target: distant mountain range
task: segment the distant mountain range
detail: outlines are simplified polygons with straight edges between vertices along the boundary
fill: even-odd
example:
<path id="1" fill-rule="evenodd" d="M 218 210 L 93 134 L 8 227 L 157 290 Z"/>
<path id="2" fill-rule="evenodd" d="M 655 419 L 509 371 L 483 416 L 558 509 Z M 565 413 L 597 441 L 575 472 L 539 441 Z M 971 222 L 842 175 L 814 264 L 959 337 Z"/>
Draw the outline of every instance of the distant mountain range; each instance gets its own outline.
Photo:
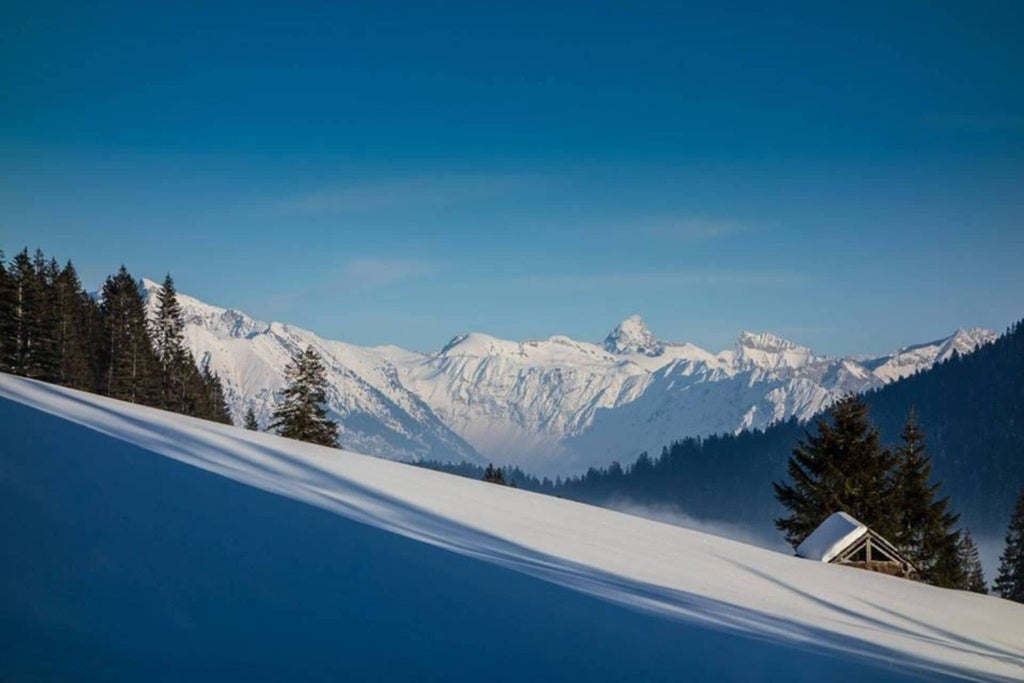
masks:
<path id="1" fill-rule="evenodd" d="M 1013 507 L 1024 480 L 1024 323 L 1020 321 L 992 343 L 865 394 L 872 423 L 878 427 L 884 444 L 897 445 L 908 415 L 913 410 L 922 429 L 933 467 L 932 482 L 941 483 L 940 496 L 949 496 L 954 510 L 961 515 L 960 524 L 975 533 L 991 575 Z M 818 427 L 791 419 L 766 429 L 677 441 L 650 453 L 651 457 L 590 472 L 555 486 L 516 472 L 518 485 L 561 497 L 653 515 L 682 510 L 690 518 L 713 520 L 723 534 L 730 528 L 769 544 L 780 538 L 771 521 L 784 512 L 776 500 L 771 483 L 788 478 L 787 461 L 795 445 Z M 482 474 L 463 465 L 458 473 L 479 478 Z"/>
<path id="2" fill-rule="evenodd" d="M 960 330 L 947 338 L 906 347 L 880 357 L 828 357 L 771 334 L 743 332 L 732 349 L 714 353 L 692 344 L 659 341 L 637 315 L 624 320 L 598 345 L 558 335 L 545 340 L 514 342 L 478 333 L 458 335 L 436 353 L 413 352 L 393 346 L 363 347 L 326 339 L 287 324 L 260 322 L 236 310 L 222 308 L 179 294 L 186 322 L 185 337 L 196 359 L 220 374 L 236 423 L 251 407 L 262 425 L 267 422 L 284 382 L 283 371 L 295 350 L 312 344 L 324 358 L 331 386 L 327 403 L 341 428 L 341 445 L 352 450 L 402 460 L 427 460 L 516 465 L 540 475 L 571 474 L 615 461 L 628 462 L 644 451 L 656 452 L 675 439 L 763 427 L 791 417 L 807 420 L 845 393 L 871 390 L 926 369 L 957 354 L 964 355 L 997 338 L 996 332 L 983 329 Z M 159 285 L 146 279 L 143 284 L 149 306 L 154 306 Z"/>

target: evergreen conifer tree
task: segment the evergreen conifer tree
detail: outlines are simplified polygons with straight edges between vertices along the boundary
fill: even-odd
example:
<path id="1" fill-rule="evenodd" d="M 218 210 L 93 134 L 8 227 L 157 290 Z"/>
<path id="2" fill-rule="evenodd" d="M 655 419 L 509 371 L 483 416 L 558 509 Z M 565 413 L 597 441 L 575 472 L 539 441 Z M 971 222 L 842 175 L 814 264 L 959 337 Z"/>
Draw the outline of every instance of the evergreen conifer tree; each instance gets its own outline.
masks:
<path id="1" fill-rule="evenodd" d="M 13 372 L 13 368 L 8 364 L 14 352 L 12 347 L 16 337 L 15 330 L 15 322 L 14 285 L 4 254 L 0 250 L 0 371 L 7 372 Z"/>
<path id="2" fill-rule="evenodd" d="M 988 592 L 977 548 L 968 530 L 961 533 L 959 547 L 960 563 L 963 568 L 964 580 L 962 588 L 969 591 L 984 594 Z"/>
<path id="3" fill-rule="evenodd" d="M 9 315 L 7 337 L 5 367 L 14 374 L 28 376 L 33 365 L 33 357 L 37 343 L 37 334 L 36 323 L 39 297 L 38 290 L 38 281 L 33 264 L 26 247 L 15 256 L 8 270 L 9 288 Z"/>
<path id="4" fill-rule="evenodd" d="M 1006 599 L 1024 603 L 1024 489 L 1022 489 L 1017 500 L 1014 512 L 1010 522 L 1006 537 L 1006 544 L 1000 559 L 1000 565 L 994 587 L 996 593 Z"/>
<path id="5" fill-rule="evenodd" d="M 90 344 L 87 336 L 91 326 L 92 304 L 82 287 L 80 281 L 72 263 L 68 261 L 62 269 L 58 269 L 54 261 L 51 266 L 56 272 L 53 279 L 53 304 L 55 308 L 56 328 L 56 348 L 58 360 L 58 382 L 63 385 L 82 390 L 92 390 L 95 386 L 92 364 L 90 360 Z"/>
<path id="6" fill-rule="evenodd" d="M 57 347 L 57 332 L 58 324 L 56 306 L 54 300 L 54 288 L 59 269 L 55 261 L 48 261 L 41 249 L 36 249 L 32 263 L 32 269 L 34 273 L 34 301 L 30 311 L 28 320 L 31 339 L 28 365 L 25 371 L 26 376 L 48 382 L 59 382 L 59 374 L 60 360 Z"/>
<path id="7" fill-rule="evenodd" d="M 103 375 L 101 385 L 106 395 L 131 402 L 157 406 L 161 404 L 156 374 L 159 366 L 150 338 L 143 301 L 137 284 L 123 265 L 116 275 L 108 277 L 104 284 L 102 294 L 103 340 L 104 344 L 102 362 Z"/>
<path id="8" fill-rule="evenodd" d="M 177 413 L 201 416 L 205 393 L 209 391 L 208 382 L 204 381 L 184 340 L 184 321 L 173 280 L 168 273 L 156 297 L 157 303 L 151 326 L 154 350 L 160 366 L 161 400 L 162 406 Z"/>
<path id="9" fill-rule="evenodd" d="M 287 385 L 282 394 L 283 401 L 274 411 L 270 429 L 274 429 L 282 436 L 327 446 L 337 447 L 338 425 L 328 418 L 325 407 L 327 383 L 324 364 L 314 347 L 310 346 L 295 355 L 285 370 Z"/>
<path id="10" fill-rule="evenodd" d="M 922 580 L 939 586 L 956 587 L 962 578 L 961 563 L 952 561 L 954 556 L 958 557 L 958 533 L 954 527 L 960 517 L 949 511 L 949 498 L 937 496 L 940 485 L 930 483 L 932 466 L 926 451 L 924 434 L 917 422 L 915 412 L 911 409 L 901 435 L 902 444 L 896 451 L 896 462 L 893 478 L 894 490 L 892 500 L 895 511 L 895 530 L 891 540 L 915 565 Z"/>
<path id="11" fill-rule="evenodd" d="M 504 473 L 504 471 L 500 468 L 496 467 L 492 464 L 488 464 L 488 465 L 484 472 L 483 481 L 503 485 L 508 485 Z"/>
<path id="12" fill-rule="evenodd" d="M 776 520 L 776 526 L 785 533 L 787 540 L 794 548 L 831 514 L 837 511 L 844 511 L 871 527 L 884 536 L 891 537 L 894 530 L 891 495 L 892 487 L 889 476 L 894 459 L 893 453 L 881 447 L 878 431 L 868 420 L 868 407 L 859 397 L 851 395 L 836 402 L 828 411 L 828 418 L 817 421 L 818 435 L 808 433 L 793 451 L 788 463 L 789 477 L 792 483 L 780 482 L 774 484 L 777 499 L 789 511 L 790 515 Z"/>
<path id="13" fill-rule="evenodd" d="M 258 431 L 258 422 L 252 407 L 249 407 L 245 413 L 244 422 L 244 428 L 253 431 Z"/>
<path id="14" fill-rule="evenodd" d="M 203 399 L 198 417 L 225 424 L 233 424 L 229 408 L 223 390 L 223 385 L 218 375 L 205 367 L 201 376 L 203 392 Z"/>

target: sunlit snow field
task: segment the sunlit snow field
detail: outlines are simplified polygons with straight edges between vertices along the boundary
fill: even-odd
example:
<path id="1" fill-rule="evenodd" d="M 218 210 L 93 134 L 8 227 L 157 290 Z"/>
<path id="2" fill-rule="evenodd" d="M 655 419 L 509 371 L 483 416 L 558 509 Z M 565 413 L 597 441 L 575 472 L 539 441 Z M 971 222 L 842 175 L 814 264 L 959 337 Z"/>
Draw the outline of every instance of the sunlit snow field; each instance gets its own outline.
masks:
<path id="1" fill-rule="evenodd" d="M 326 679 L 511 680 L 876 679 L 957 677 L 1012 680 L 1024 679 L 1024 607 L 998 599 L 795 558 L 730 540 L 598 508 L 189 418 L 0 374 L 0 521 L 3 543 L 0 680 L 192 680 L 220 677 L 272 680 Z"/>

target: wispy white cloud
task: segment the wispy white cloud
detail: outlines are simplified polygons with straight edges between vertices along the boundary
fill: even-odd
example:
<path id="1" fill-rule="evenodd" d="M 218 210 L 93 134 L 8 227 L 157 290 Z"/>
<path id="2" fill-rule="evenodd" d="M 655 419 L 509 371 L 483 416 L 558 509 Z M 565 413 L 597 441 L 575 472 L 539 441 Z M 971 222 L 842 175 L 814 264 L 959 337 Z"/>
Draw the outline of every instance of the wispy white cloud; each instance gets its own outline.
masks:
<path id="1" fill-rule="evenodd" d="M 338 278 L 334 281 L 334 285 L 346 291 L 375 289 L 406 280 L 435 273 L 440 270 L 440 265 L 433 261 L 414 259 L 376 258 L 356 258 L 345 263 Z"/>
<path id="2" fill-rule="evenodd" d="M 360 257 L 345 261 L 339 269 L 318 273 L 317 277 L 288 291 L 278 291 L 265 301 L 271 308 L 288 308 L 301 301 L 321 301 L 347 295 L 363 294 L 395 284 L 421 277 L 426 277 L 440 271 L 441 263 L 420 259 Z"/>
<path id="3" fill-rule="evenodd" d="M 702 242 L 737 234 L 751 232 L 761 228 L 750 224 L 733 221 L 700 217 L 690 217 L 650 216 L 627 222 L 626 226 L 633 232 L 649 237 L 680 242 Z"/>

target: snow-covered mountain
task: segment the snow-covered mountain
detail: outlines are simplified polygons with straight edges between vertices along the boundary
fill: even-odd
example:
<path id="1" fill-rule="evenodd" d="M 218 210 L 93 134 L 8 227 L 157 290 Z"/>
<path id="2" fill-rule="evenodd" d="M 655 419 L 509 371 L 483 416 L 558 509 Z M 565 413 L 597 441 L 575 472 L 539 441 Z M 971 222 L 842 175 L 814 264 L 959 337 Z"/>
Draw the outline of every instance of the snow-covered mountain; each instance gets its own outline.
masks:
<path id="1" fill-rule="evenodd" d="M 243 314 L 178 295 L 186 318 L 186 339 L 198 361 L 220 374 L 236 422 L 250 406 L 265 425 L 283 382 L 283 369 L 296 349 L 312 344 L 325 359 L 331 384 L 329 407 L 341 427 L 342 446 L 375 455 L 408 460 L 426 459 L 515 464 L 539 474 L 568 474 L 617 460 L 625 462 L 682 437 L 759 428 L 792 416 L 807 420 L 845 393 L 866 391 L 930 367 L 957 352 L 963 355 L 996 338 L 996 333 L 985 329 L 960 330 L 948 338 L 908 347 L 881 357 L 831 358 L 770 334 L 742 332 L 733 348 L 715 354 L 692 344 L 660 341 L 637 315 L 627 318 L 598 345 L 558 335 L 545 340 L 513 342 L 478 333 L 459 335 L 436 353 L 416 353 L 392 346 L 362 347 L 326 339 L 287 324 L 259 322 Z M 147 279 L 143 284 L 152 307 L 159 285 Z"/>
<path id="2" fill-rule="evenodd" d="M 0 447 L 0 524 L 5 546 L 0 571 L 0 615 L 6 646 L 0 665 L 2 680 L 231 680 L 602 681 L 754 680 L 765 681 L 962 680 L 1019 681 L 1024 670 L 1024 606 L 996 598 L 809 560 L 614 511 L 227 426 L 0 373 L 0 415 L 7 417 Z"/>

